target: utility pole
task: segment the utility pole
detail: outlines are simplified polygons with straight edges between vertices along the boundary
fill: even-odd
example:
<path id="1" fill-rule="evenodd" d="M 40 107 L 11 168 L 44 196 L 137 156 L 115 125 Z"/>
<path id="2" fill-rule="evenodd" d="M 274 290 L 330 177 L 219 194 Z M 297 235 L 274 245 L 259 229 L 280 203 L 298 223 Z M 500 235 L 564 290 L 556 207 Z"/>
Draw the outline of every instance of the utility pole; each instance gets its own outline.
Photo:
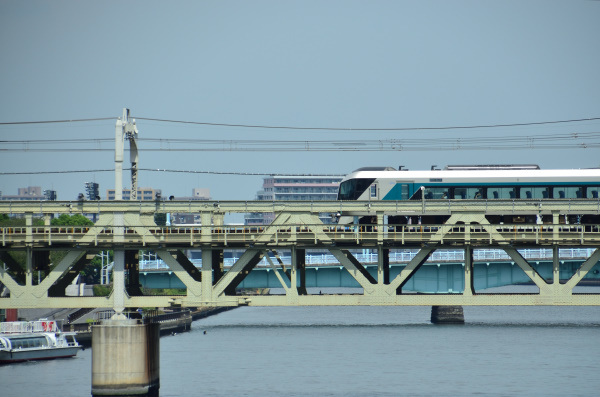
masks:
<path id="1" fill-rule="evenodd" d="M 130 110 L 124 107 L 122 118 L 117 119 L 115 131 L 115 200 L 122 200 L 122 193 L 123 187 L 122 182 L 122 178 L 124 151 L 124 143 L 125 139 L 129 140 L 131 168 L 131 191 L 130 200 L 137 200 L 137 192 L 138 188 L 137 177 L 137 173 L 138 153 L 136 140 L 138 132 L 134 119 L 130 121 L 129 116 Z"/>

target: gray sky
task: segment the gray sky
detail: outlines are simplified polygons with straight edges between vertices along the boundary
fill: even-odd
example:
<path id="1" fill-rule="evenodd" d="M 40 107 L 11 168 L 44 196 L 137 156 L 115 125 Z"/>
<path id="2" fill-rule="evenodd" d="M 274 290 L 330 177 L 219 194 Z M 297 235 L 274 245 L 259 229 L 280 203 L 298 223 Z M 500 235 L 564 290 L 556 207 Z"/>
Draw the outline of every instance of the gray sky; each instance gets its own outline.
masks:
<path id="1" fill-rule="evenodd" d="M 138 117 L 218 123 L 350 128 L 438 127 L 538 122 L 600 117 L 600 1 L 555 1 L 206 1 L 144 2 L 14 1 L 0 1 L 0 122 L 115 117 L 111 121 L 0 127 L 0 140 L 71 139 L 114 139 L 114 123 L 126 106 Z M 191 151 L 140 152 L 140 168 L 256 173 L 343 174 L 366 165 L 404 165 L 411 169 L 429 169 L 431 165 L 490 163 L 536 163 L 545 168 L 583 168 L 600 166 L 598 148 L 538 148 L 540 141 L 523 150 L 500 150 L 487 141 L 481 150 L 313 151 Z M 444 137 L 467 143 L 476 138 L 531 136 L 599 132 L 600 121 L 502 128 L 434 131 L 420 130 L 387 132 L 311 131 L 187 125 L 138 120 L 140 138 L 183 139 L 333 141 L 362 140 L 379 141 L 387 148 L 390 140 L 424 139 L 434 150 Z M 107 151 L 52 152 L 0 151 L 0 172 L 108 169 L 114 167 L 113 141 L 62 146 L 103 149 Z M 215 200 L 251 200 L 261 185 L 263 177 L 141 172 L 138 185 L 163 189 L 163 195 L 189 196 L 193 187 L 209 188 Z M 6 195 L 16 194 L 18 187 L 34 185 L 57 190 L 59 200 L 75 199 L 87 181 L 98 181 L 102 194 L 114 185 L 114 174 L 107 172 L 60 175 L 0 175 L 0 190 Z M 139 147 L 167 149 L 204 146 L 166 142 L 159 144 L 140 141 Z M 600 141 L 596 138 L 549 142 L 555 145 Z M 29 148 L 61 148 L 61 144 L 29 144 Z M 22 149 L 25 145 L 0 144 L 0 149 Z M 127 172 L 123 186 L 130 185 Z"/>

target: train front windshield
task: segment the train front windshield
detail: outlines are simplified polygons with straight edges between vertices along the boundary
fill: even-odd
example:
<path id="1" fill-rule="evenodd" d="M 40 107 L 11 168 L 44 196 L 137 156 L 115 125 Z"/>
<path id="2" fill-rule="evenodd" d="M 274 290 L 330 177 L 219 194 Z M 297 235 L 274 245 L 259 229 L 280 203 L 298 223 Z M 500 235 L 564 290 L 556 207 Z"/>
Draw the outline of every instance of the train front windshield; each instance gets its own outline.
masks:
<path id="1" fill-rule="evenodd" d="M 345 181 L 340 184 L 338 195 L 338 200 L 357 200 L 369 187 L 375 180 L 374 178 L 364 178 L 360 179 L 350 179 Z"/>

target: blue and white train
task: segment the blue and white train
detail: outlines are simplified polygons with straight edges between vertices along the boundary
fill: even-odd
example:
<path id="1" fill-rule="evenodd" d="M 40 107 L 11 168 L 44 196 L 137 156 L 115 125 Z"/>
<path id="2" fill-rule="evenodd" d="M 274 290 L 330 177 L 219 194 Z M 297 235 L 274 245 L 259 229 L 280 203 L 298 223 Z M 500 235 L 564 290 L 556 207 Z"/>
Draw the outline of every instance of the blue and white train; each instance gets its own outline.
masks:
<path id="1" fill-rule="evenodd" d="M 590 169 L 571 169 L 543 170 L 535 165 L 497 165 L 463 166 L 458 165 L 424 171 L 397 170 L 391 167 L 367 167 L 356 170 L 344 178 L 340 184 L 337 200 L 362 200 L 366 201 L 387 200 L 409 200 L 484 199 L 488 200 L 501 199 L 598 199 L 600 194 L 600 168 Z"/>

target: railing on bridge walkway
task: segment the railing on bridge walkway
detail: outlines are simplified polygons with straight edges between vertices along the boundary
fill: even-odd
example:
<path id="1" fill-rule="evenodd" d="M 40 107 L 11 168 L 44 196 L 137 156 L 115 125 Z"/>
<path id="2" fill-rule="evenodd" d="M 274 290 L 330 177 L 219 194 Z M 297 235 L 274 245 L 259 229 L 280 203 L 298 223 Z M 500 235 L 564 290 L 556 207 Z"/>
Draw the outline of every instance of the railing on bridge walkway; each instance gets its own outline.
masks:
<path id="1" fill-rule="evenodd" d="M 505 251 L 494 249 L 475 249 L 473 253 L 473 260 L 477 262 L 488 261 L 511 261 L 510 257 Z M 427 260 L 427 262 L 465 262 L 465 250 L 437 250 Z M 340 265 L 339 260 L 332 254 L 315 254 L 307 253 L 305 260 L 306 266 Z M 593 253 L 594 249 L 590 248 L 563 248 L 559 254 L 561 260 L 585 259 Z M 519 253 L 527 260 L 552 260 L 553 256 L 552 249 L 519 249 Z M 418 254 L 418 250 L 405 250 L 401 251 L 391 250 L 389 256 L 389 263 L 409 263 Z M 169 270 L 169 266 L 164 261 L 156 259 L 140 259 L 140 271 Z M 374 264 L 378 262 L 378 254 L 370 250 L 366 250 L 370 252 L 353 253 L 354 257 L 362 264 Z M 233 266 L 239 258 L 235 257 L 224 258 L 224 264 L 226 268 Z M 288 255 L 280 255 L 281 262 L 286 265 L 291 265 L 292 257 Z M 265 256 L 256 266 L 265 267 L 271 266 Z M 202 259 L 192 259 L 191 262 L 198 268 L 202 268 Z"/>
<path id="2" fill-rule="evenodd" d="M 493 234 L 514 244 L 542 244 L 549 245 L 559 242 L 563 245 L 594 245 L 600 243 L 600 225 L 539 225 L 533 224 L 495 225 L 465 224 L 443 225 L 363 225 L 357 226 L 335 225 L 326 225 L 318 224 L 255 226 L 178 226 L 166 227 L 139 225 L 133 225 L 122 227 L 110 226 L 66 227 L 44 226 L 6 227 L 0 228 L 0 245 L 17 248 L 28 246 L 53 246 L 80 244 L 92 245 L 96 247 L 111 246 L 116 243 L 149 247 L 166 244 L 174 246 L 195 246 L 208 243 L 221 245 L 225 247 L 247 247 L 260 241 L 261 236 L 269 235 L 271 240 L 263 242 L 284 246 L 303 244 L 308 246 L 331 242 L 348 245 L 358 244 L 375 246 L 385 240 L 386 244 L 397 245 L 417 245 L 430 241 L 438 236 L 443 236 L 439 242 L 443 244 L 463 244 L 466 240 L 473 244 L 485 244 L 493 239 Z"/>

